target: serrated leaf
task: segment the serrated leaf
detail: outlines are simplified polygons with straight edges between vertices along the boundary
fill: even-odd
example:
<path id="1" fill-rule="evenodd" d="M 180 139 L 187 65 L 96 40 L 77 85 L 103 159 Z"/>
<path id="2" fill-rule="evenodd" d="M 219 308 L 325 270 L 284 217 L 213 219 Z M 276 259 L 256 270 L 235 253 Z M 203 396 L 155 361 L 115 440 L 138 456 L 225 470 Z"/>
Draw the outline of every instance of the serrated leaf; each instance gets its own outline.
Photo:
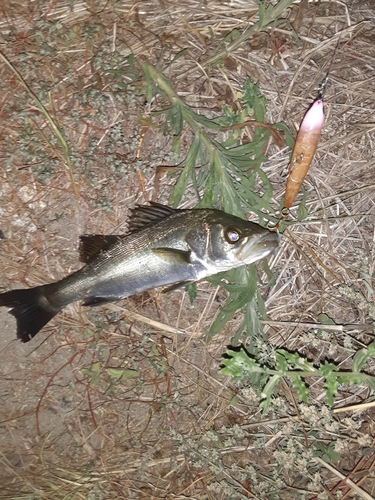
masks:
<path id="1" fill-rule="evenodd" d="M 330 375 L 332 376 L 327 377 L 324 384 L 326 391 L 327 403 L 331 408 L 334 404 L 334 396 L 337 395 L 338 391 L 338 381 L 336 376 Z"/>
<path id="2" fill-rule="evenodd" d="M 220 184 L 219 185 L 218 173 L 215 166 L 220 164 L 217 161 L 217 151 L 210 157 L 210 170 L 208 178 L 206 183 L 205 188 L 204 194 L 199 204 L 199 208 L 204 208 L 211 207 L 216 204 L 218 196 L 218 191 Z M 214 163 L 216 159 L 216 164 Z"/>
<path id="3" fill-rule="evenodd" d="M 206 334 L 205 335 L 205 342 L 209 342 L 212 338 L 214 336 L 220 332 L 225 325 L 233 316 L 235 311 L 231 311 L 227 312 L 225 309 L 221 308 L 219 312 L 217 317 Z"/>
<path id="4" fill-rule="evenodd" d="M 254 371 L 262 371 L 262 369 L 255 359 L 251 357 L 247 354 L 242 347 L 239 351 L 227 350 L 227 354 L 228 358 L 224 358 L 221 363 L 225 365 L 225 368 L 221 369 L 219 373 L 232 376 L 236 380 L 242 380 Z"/>
<path id="5" fill-rule="evenodd" d="M 245 108 L 249 115 L 253 109 L 254 112 L 254 116 L 257 121 L 263 121 L 264 119 L 266 100 L 264 96 L 260 93 L 258 84 L 254 84 L 247 76 L 243 88 L 242 95 L 239 100 Z M 264 8 L 264 5 L 262 3 L 262 7 L 260 5 L 260 9 Z"/>
<path id="6" fill-rule="evenodd" d="M 251 301 L 245 306 L 245 314 L 247 330 L 247 337 L 258 338 L 263 335 L 263 328 L 258 316 L 256 308 L 256 302 L 254 296 Z"/>
<path id="7" fill-rule="evenodd" d="M 369 383 L 370 382 L 369 377 L 367 374 L 361 373 L 349 372 L 344 374 L 341 372 L 339 376 L 337 378 L 339 383 L 342 384 L 346 384 L 346 383 L 350 385 L 357 384 Z"/>
<path id="8" fill-rule="evenodd" d="M 241 171 L 247 171 L 252 168 L 258 168 L 263 162 L 267 161 L 268 158 L 262 155 L 262 151 L 269 134 L 265 133 L 256 141 L 255 140 L 247 144 L 234 147 L 221 152 L 223 157 L 226 158 L 228 168 L 232 165 L 236 167 Z"/>
<path id="9" fill-rule="evenodd" d="M 312 372 L 312 373 L 317 371 L 313 364 L 306 359 L 299 356 L 297 356 L 295 363 L 295 368 L 304 371 L 308 371 Z"/>
<path id="10" fill-rule="evenodd" d="M 279 349 L 275 352 L 278 354 L 282 355 L 287 361 L 290 365 L 294 365 L 299 357 L 299 355 L 300 354 L 296 353 L 289 352 L 283 349 Z"/>
<path id="11" fill-rule="evenodd" d="M 222 127 L 221 123 L 219 119 L 220 117 L 217 119 L 210 119 L 201 114 L 198 114 L 191 110 L 187 108 L 190 115 L 195 121 L 204 127 L 217 130 L 221 129 Z"/>
<path id="12" fill-rule="evenodd" d="M 278 350 L 276 352 L 276 369 L 284 374 L 286 373 L 289 367 L 288 363 L 284 356 L 282 351 Z"/>
<path id="13" fill-rule="evenodd" d="M 280 354 L 287 360 L 288 364 L 295 368 L 295 369 L 305 371 L 315 372 L 317 371 L 312 363 L 305 359 L 306 358 L 301 358 L 299 354 L 297 353 L 292 353 L 282 349 L 278 349 L 276 352 Z"/>
<path id="14" fill-rule="evenodd" d="M 375 377 L 370 375 L 366 375 L 363 380 L 363 382 L 367 383 L 372 390 L 375 391 Z"/>
<path id="15" fill-rule="evenodd" d="M 296 374 L 291 374 L 293 375 L 290 375 L 291 382 L 294 388 L 296 388 L 298 396 L 300 400 L 306 403 L 308 402 L 308 398 L 309 390 L 303 380 L 300 376 Z"/>
<path id="16" fill-rule="evenodd" d="M 332 373 L 338 370 L 338 368 L 337 366 L 333 364 L 328 362 L 324 362 L 324 364 L 319 367 L 319 374 L 327 378 L 328 377 L 332 375 Z"/>
<path id="17" fill-rule="evenodd" d="M 174 154 L 179 155 L 180 153 L 180 145 L 181 147 L 180 141 L 180 137 L 176 136 L 174 136 L 172 141 L 172 145 L 171 148 Z M 168 175 L 172 175 L 172 171 L 171 173 Z"/>

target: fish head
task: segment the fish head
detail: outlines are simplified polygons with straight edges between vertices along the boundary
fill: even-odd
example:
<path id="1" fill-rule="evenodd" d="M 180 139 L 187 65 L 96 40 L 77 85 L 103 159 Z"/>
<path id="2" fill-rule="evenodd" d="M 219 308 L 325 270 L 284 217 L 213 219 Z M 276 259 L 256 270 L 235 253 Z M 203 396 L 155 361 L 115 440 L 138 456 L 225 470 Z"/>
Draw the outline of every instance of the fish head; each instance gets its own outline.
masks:
<path id="1" fill-rule="evenodd" d="M 193 254 L 201 263 L 205 263 L 210 272 L 214 271 L 215 273 L 238 267 L 245 264 L 249 264 L 265 257 L 274 251 L 278 247 L 279 237 L 277 233 L 264 228 L 257 224 L 237 217 L 218 210 L 213 210 L 202 219 L 202 224 L 198 226 L 188 235 L 187 242 Z"/>

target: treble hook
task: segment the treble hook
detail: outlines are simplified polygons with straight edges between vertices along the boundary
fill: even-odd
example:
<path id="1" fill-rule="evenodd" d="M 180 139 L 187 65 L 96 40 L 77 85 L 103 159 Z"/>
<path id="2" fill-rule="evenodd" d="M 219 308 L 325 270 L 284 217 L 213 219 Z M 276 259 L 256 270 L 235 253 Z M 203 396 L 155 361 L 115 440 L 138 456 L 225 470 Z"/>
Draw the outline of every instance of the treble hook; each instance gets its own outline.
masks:
<path id="1" fill-rule="evenodd" d="M 318 100 L 323 100 L 324 95 L 325 95 L 328 79 L 328 72 L 327 74 L 324 78 L 321 83 L 318 87 Z"/>

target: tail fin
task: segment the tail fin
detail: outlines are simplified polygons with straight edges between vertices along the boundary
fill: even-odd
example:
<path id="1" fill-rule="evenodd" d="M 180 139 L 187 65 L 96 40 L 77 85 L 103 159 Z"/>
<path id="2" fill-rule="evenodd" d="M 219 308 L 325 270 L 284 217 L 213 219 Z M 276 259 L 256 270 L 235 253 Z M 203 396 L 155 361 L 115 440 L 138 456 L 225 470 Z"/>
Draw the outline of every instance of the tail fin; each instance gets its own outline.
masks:
<path id="1" fill-rule="evenodd" d="M 45 292 L 48 285 L 27 289 L 23 289 L 13 290 L 0 294 L 0 306 L 6 306 L 11 308 L 9 312 L 17 319 L 17 337 L 23 342 L 28 342 L 58 313 L 61 308 L 58 309 L 54 308 L 47 298 Z"/>

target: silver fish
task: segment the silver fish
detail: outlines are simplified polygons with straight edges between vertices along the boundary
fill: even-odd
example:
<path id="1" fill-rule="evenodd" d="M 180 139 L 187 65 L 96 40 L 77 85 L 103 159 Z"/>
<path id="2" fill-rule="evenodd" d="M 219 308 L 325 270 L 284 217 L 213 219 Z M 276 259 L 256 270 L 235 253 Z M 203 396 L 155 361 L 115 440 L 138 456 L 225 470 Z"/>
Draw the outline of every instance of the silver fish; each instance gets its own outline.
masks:
<path id="1" fill-rule="evenodd" d="M 278 235 L 256 224 L 218 210 L 208 209 L 175 209 L 152 202 L 151 206 L 136 206 L 131 215 L 128 234 L 122 236 L 112 235 L 81 236 L 81 259 L 87 265 L 57 282 L 28 289 L 17 289 L 0 294 L 0 306 L 10 307 L 10 313 L 17 319 L 17 336 L 24 342 L 28 342 L 60 311 L 70 303 L 81 300 L 86 307 L 118 300 L 147 290 L 162 286 L 173 288 L 201 280 L 216 273 L 252 263 L 270 254 L 278 245 Z"/>

